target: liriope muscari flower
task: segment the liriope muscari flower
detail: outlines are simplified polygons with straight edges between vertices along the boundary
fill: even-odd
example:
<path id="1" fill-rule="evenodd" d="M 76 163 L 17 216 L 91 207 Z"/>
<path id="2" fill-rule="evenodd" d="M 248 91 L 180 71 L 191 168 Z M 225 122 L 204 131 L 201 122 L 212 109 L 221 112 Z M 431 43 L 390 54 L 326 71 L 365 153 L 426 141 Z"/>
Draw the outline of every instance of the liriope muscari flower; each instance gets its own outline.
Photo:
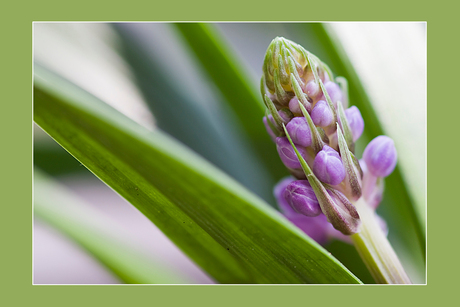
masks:
<path id="1" fill-rule="evenodd" d="M 354 140 L 363 131 L 358 131 L 353 135 L 352 128 L 360 129 L 359 112 L 351 112 L 349 116 L 356 124 L 350 127 L 343 105 L 348 105 L 348 99 L 340 87 L 345 82 L 336 83 L 333 75 L 329 68 L 317 58 L 302 47 L 284 38 L 275 38 L 269 46 L 264 63 L 261 90 L 267 109 L 267 114 L 263 121 L 269 133 L 275 141 L 281 160 L 295 178 L 307 180 L 318 200 L 319 208 L 333 226 L 347 236 L 359 230 L 360 221 L 358 213 L 348 199 L 355 199 L 361 197 L 361 181 L 359 164 L 353 154 Z M 298 156 L 303 157 L 299 161 Z"/>
<path id="2" fill-rule="evenodd" d="M 346 235 L 350 235 L 359 231 L 360 223 L 359 215 L 353 203 L 362 196 L 363 174 L 360 164 L 354 155 L 354 144 L 363 132 L 364 122 L 358 108 L 354 106 L 344 110 L 348 103 L 346 80 L 340 77 L 335 79 L 329 67 L 298 44 L 283 38 L 277 37 L 271 43 L 267 51 L 263 67 L 263 76 L 261 82 L 261 92 L 267 108 L 267 114 L 264 118 L 264 124 L 275 143 L 281 160 L 298 182 L 292 182 L 278 198 L 284 198 L 296 214 L 302 214 L 309 217 L 324 215 L 334 228 Z M 374 204 L 381 194 L 381 187 L 374 178 L 379 178 L 366 172 L 366 178 L 370 178 L 374 183 L 366 186 L 366 192 Z M 379 159 L 377 152 L 382 146 L 377 144 L 368 150 L 374 161 Z M 367 165 L 366 170 L 376 170 L 379 163 Z"/>
<path id="3" fill-rule="evenodd" d="M 385 221 L 376 215 L 375 210 L 383 196 L 383 178 L 389 175 L 396 166 L 397 156 L 393 141 L 385 136 L 379 136 L 368 144 L 360 161 L 355 157 L 355 143 L 364 131 L 364 122 L 359 109 L 355 106 L 348 107 L 347 81 L 342 77 L 335 78 L 328 66 L 298 44 L 283 38 L 277 37 L 271 43 L 267 50 L 263 66 L 263 74 L 261 82 L 261 93 L 267 109 L 263 121 L 268 132 L 274 141 L 281 160 L 290 172 L 292 176 L 282 180 L 273 190 L 281 211 L 292 222 L 320 244 L 325 244 L 331 237 L 354 243 L 377 282 L 411 283 L 385 237 L 388 231 Z"/>

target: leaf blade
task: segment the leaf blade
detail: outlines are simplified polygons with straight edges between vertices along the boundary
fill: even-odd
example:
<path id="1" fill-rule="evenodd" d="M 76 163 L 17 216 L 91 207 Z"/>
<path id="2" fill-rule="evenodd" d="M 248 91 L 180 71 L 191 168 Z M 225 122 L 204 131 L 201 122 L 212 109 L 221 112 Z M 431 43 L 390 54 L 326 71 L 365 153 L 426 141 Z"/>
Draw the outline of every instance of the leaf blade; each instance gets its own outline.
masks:
<path id="1" fill-rule="evenodd" d="M 186 149 L 158 131 L 149 132 L 130 121 L 114 110 L 86 94 L 75 95 L 77 90 L 43 71 L 35 69 L 40 77 L 36 76 L 34 120 L 66 149 L 103 181 L 124 197 L 151 220 L 199 265 L 218 281 L 224 283 L 359 283 L 358 279 L 324 250 L 262 201 L 225 175 Z"/>

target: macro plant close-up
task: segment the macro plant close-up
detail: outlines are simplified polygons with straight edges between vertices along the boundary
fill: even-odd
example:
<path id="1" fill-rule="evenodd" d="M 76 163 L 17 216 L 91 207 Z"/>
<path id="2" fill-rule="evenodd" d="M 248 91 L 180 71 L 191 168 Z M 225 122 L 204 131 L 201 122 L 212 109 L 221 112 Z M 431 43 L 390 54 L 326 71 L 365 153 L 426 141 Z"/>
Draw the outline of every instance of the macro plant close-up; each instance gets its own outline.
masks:
<path id="1" fill-rule="evenodd" d="M 338 23 L 33 23 L 34 81 L 34 201 L 33 284 L 426 284 L 426 23 L 415 22 Z"/>

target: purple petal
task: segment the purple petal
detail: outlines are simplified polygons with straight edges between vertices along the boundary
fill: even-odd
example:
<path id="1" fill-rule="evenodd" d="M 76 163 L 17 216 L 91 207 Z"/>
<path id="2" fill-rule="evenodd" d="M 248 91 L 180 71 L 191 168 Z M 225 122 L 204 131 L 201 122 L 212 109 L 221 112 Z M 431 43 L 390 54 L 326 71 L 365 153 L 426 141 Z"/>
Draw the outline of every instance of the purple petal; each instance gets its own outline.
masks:
<path id="1" fill-rule="evenodd" d="M 328 104 L 325 100 L 319 100 L 315 105 L 311 113 L 311 117 L 313 121 L 316 126 L 325 127 L 329 126 L 332 123 L 333 119 L 333 114 Z"/>
<path id="2" fill-rule="evenodd" d="M 299 105 L 299 101 L 298 101 L 297 97 L 293 97 L 290 101 L 289 104 L 289 108 L 292 113 L 301 114 L 302 114 L 302 112 Z"/>
<path id="3" fill-rule="evenodd" d="M 310 146 L 312 142 L 310 129 L 304 117 L 294 117 L 286 126 L 286 128 L 294 143 L 301 146 L 306 147 Z"/>
<path id="4" fill-rule="evenodd" d="M 297 180 L 292 182 L 285 188 L 284 192 L 284 196 L 289 205 L 297 212 L 304 215 L 312 217 L 317 216 L 321 213 L 321 209 L 315 194 L 313 190 L 307 180 Z"/>
<path id="5" fill-rule="evenodd" d="M 333 185 L 336 185 L 343 181 L 346 175 L 346 172 L 341 159 L 338 153 L 333 149 L 329 146 L 325 145 L 321 151 L 317 155 L 314 161 L 313 166 L 313 171 L 314 173 L 320 181 Z"/>
<path id="6" fill-rule="evenodd" d="M 397 161 L 397 153 L 392 139 L 386 136 L 381 135 L 377 137 L 370 142 L 365 149 L 363 154 L 363 158 L 366 164 L 368 169 L 374 176 L 381 177 L 385 177 L 389 175 L 394 169 L 396 165 Z"/>
<path id="7" fill-rule="evenodd" d="M 288 137 L 277 137 L 276 140 L 277 150 L 280 157 L 285 166 L 289 168 L 296 169 L 301 168 L 301 165 L 292 146 L 287 138 Z M 296 146 L 296 147 L 300 154 L 302 156 L 305 158 L 307 154 L 306 150 L 304 147 Z"/>
<path id="8" fill-rule="evenodd" d="M 344 111 L 347 118 L 348 123 L 351 129 L 353 137 L 353 141 L 356 142 L 362 134 L 362 133 L 364 129 L 364 121 L 359 110 L 356 106 L 353 106 Z"/>
<path id="9" fill-rule="evenodd" d="M 329 81 L 324 84 L 325 88 L 331 99 L 331 100 L 335 107 L 337 107 L 337 101 L 343 101 L 342 96 L 342 92 L 340 88 L 336 83 Z M 325 96 L 323 94 L 324 98 L 322 99 L 326 100 Z"/>
<path id="10" fill-rule="evenodd" d="M 309 97 L 314 100 L 316 100 L 322 93 L 318 84 L 313 80 L 312 80 L 308 82 L 305 87 L 305 92 L 307 95 Z"/>

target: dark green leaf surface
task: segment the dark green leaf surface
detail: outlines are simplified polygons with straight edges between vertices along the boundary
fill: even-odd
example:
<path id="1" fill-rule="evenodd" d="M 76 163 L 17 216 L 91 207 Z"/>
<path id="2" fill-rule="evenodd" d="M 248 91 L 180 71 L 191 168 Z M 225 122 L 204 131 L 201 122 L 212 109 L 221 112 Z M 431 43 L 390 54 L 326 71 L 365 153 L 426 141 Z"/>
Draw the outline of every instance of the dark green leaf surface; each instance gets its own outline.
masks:
<path id="1" fill-rule="evenodd" d="M 186 278 L 178 276 L 176 272 L 169 270 L 137 250 L 127 242 L 121 240 L 117 234 L 117 226 L 104 215 L 93 209 L 60 184 L 48 177 L 39 170 L 35 168 L 34 173 L 34 216 L 42 219 L 75 241 L 123 281 L 132 284 L 180 284 L 191 283 Z"/>
<path id="2" fill-rule="evenodd" d="M 34 120 L 62 146 L 103 181 L 129 201 L 161 229 L 182 250 L 218 282 L 225 283 L 359 283 L 358 279 L 322 248 L 282 217 L 265 203 L 220 171 L 159 131 L 149 132 L 100 101 L 41 68 L 36 66 L 34 97 Z"/>

